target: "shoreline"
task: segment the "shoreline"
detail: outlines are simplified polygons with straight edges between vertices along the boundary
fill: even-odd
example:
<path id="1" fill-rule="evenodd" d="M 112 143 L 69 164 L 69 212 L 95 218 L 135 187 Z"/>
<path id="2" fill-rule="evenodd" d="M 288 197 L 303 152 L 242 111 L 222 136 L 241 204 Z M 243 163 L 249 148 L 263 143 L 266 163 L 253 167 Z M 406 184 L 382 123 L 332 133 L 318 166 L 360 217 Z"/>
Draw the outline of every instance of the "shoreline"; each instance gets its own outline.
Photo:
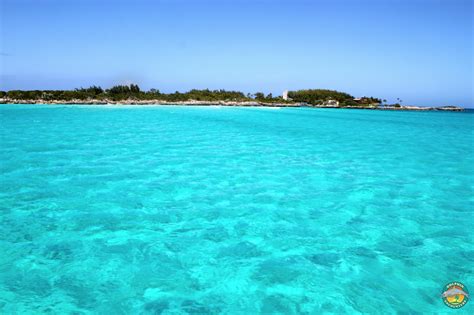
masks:
<path id="1" fill-rule="evenodd" d="M 5 105 L 9 104 L 14 105 L 87 105 L 142 105 L 181 106 L 217 106 L 240 107 L 270 107 L 293 108 L 322 108 L 345 109 L 385 110 L 386 111 L 464 111 L 465 109 L 461 107 L 455 106 L 427 107 L 415 106 L 399 106 L 401 107 L 372 105 L 364 106 L 338 106 L 316 105 L 312 105 L 304 103 L 275 103 L 251 101 L 198 101 L 194 100 L 170 102 L 161 100 L 138 100 L 130 99 L 117 101 L 111 100 L 96 100 L 98 99 L 61 101 L 57 100 L 50 101 L 41 99 L 29 100 L 8 99 L 4 98 L 0 100 L 0 105 Z"/>

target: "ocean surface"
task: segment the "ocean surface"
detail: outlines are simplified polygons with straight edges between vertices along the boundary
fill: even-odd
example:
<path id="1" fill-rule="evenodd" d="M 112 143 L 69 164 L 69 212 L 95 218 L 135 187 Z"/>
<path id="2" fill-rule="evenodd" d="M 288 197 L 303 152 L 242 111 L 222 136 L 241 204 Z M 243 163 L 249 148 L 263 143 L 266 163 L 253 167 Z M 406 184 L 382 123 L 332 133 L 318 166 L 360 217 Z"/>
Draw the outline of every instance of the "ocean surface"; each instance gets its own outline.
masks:
<path id="1" fill-rule="evenodd" d="M 270 314 L 449 313 L 474 314 L 474 300 L 456 312 L 445 306 L 440 296 L 445 283 L 458 280 L 474 293 L 474 114 L 449 112 L 405 112 L 300 108 L 296 109 L 154 106 L 0 105 L 0 314 Z"/>

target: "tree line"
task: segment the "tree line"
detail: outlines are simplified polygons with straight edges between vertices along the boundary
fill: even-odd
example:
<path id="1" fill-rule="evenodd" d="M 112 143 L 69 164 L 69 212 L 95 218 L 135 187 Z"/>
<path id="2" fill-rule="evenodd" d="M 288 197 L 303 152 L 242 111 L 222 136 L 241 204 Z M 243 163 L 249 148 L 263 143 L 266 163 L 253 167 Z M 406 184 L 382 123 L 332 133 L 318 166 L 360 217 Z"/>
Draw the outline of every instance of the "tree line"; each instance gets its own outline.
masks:
<path id="1" fill-rule="evenodd" d="M 223 89 L 217 90 L 211 90 L 207 89 L 201 90 L 193 89 L 187 92 L 162 93 L 157 89 L 151 89 L 147 91 L 142 91 L 138 85 L 133 84 L 129 85 L 118 85 L 114 86 L 109 89 L 103 89 L 99 86 L 94 86 L 72 90 L 20 90 L 0 91 L 0 97 L 5 98 L 19 100 L 44 100 L 48 101 L 55 100 L 62 101 L 83 100 L 111 100 L 118 101 L 131 99 L 136 100 L 148 100 L 177 101 L 187 101 L 191 100 L 202 101 L 251 101 L 256 100 L 270 102 L 283 102 L 282 97 L 273 97 L 271 93 L 265 96 L 261 91 L 253 94 L 236 91 L 228 91 Z"/>
<path id="2" fill-rule="evenodd" d="M 313 105 L 322 105 L 326 103 L 331 100 L 339 102 L 339 106 L 364 106 L 376 104 L 380 104 L 382 102 L 379 98 L 369 97 L 355 98 L 350 94 L 333 90 L 323 89 L 307 89 L 309 90 L 290 91 L 287 96 L 296 102 L 306 103 Z"/>
<path id="3" fill-rule="evenodd" d="M 115 101 L 132 100 L 157 100 L 171 102 L 181 102 L 193 100 L 214 102 L 215 101 L 234 101 L 238 102 L 247 101 L 254 101 L 272 103 L 276 102 L 283 103 L 306 103 L 312 105 L 319 105 L 330 100 L 338 101 L 340 106 L 362 106 L 381 103 L 380 99 L 371 97 L 365 97 L 356 99 L 350 94 L 333 90 L 322 89 L 318 89 L 291 91 L 288 94 L 290 100 L 285 100 L 280 96 L 274 96 L 270 93 L 265 95 L 263 92 L 249 93 L 245 94 L 239 91 L 215 90 L 206 89 L 202 90 L 193 89 L 186 92 L 162 93 L 157 89 L 151 89 L 147 91 L 141 90 L 139 86 L 135 84 L 129 85 L 117 85 L 105 90 L 99 86 L 92 86 L 88 88 L 82 88 L 71 90 L 20 90 L 0 91 L 0 97 L 15 100 L 34 100 L 57 101 L 68 101 L 79 100 L 83 101 L 92 100 L 111 100 Z"/>

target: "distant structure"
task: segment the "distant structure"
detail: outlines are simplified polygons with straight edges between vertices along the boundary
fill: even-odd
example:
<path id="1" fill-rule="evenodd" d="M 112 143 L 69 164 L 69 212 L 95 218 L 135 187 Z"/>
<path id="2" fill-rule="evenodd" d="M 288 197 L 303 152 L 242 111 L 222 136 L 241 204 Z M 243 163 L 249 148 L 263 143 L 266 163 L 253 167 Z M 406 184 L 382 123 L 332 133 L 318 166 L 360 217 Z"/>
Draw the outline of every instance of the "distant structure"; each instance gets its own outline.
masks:
<path id="1" fill-rule="evenodd" d="M 288 90 L 285 90 L 283 93 L 283 94 L 282 96 L 283 100 L 287 101 L 285 100 L 289 100 L 288 95 Z"/>
<path id="2" fill-rule="evenodd" d="M 322 103 L 322 106 L 329 107 L 339 107 L 339 101 L 335 100 L 327 100 Z"/>

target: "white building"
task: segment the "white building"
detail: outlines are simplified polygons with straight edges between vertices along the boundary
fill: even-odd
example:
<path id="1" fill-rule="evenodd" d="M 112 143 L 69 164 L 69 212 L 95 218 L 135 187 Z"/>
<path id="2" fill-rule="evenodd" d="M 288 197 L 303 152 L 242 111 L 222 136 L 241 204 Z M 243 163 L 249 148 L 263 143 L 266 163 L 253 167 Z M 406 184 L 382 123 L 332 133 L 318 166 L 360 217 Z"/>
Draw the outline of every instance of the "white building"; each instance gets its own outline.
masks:
<path id="1" fill-rule="evenodd" d="M 288 90 L 286 90 L 284 91 L 282 96 L 283 100 L 288 100 L 289 99 L 288 96 Z"/>

